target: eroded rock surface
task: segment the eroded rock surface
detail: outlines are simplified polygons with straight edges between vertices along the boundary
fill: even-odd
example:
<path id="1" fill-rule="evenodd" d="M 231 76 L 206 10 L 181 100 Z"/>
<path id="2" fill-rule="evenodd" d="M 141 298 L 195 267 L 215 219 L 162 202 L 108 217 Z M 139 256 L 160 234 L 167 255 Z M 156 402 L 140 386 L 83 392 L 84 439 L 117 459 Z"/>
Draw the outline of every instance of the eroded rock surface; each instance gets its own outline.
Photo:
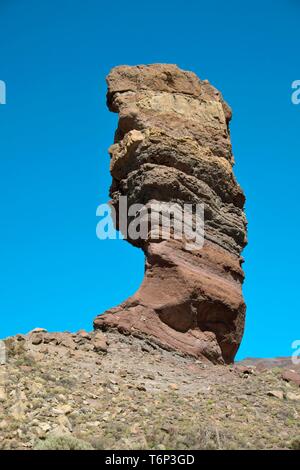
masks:
<path id="1" fill-rule="evenodd" d="M 181 208 L 185 204 L 204 204 L 204 221 L 205 239 L 204 246 L 197 249 L 188 249 L 187 240 L 167 239 L 158 227 L 150 227 L 146 239 L 127 239 L 133 244 L 142 248 L 146 257 L 145 279 L 136 294 L 117 307 L 109 310 L 95 319 L 94 328 L 103 330 L 116 329 L 123 333 L 148 338 L 169 350 L 174 350 L 216 363 L 232 363 L 242 338 L 244 325 L 245 307 L 241 289 L 243 277 L 241 252 L 246 243 L 246 221 L 243 209 L 245 197 L 233 174 L 233 159 L 229 131 L 231 111 L 219 92 L 206 81 L 202 81 L 193 73 L 180 70 L 176 65 L 154 64 L 147 66 L 122 66 L 114 68 L 107 77 L 108 88 L 107 101 L 110 110 L 120 115 L 114 143 L 110 148 L 112 181 L 111 192 L 112 204 L 118 216 L 120 211 L 120 196 L 128 196 L 128 206 L 137 203 L 147 205 L 157 202 L 177 203 Z M 117 228 L 124 232 L 128 227 L 119 227 L 117 218 Z"/>

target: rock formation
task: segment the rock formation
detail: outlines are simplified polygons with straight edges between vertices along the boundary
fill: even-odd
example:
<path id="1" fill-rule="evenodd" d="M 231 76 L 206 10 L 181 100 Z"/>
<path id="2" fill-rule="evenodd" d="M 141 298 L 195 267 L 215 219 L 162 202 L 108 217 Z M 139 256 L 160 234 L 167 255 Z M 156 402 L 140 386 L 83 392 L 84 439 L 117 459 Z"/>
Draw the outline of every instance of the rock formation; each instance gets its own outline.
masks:
<path id="1" fill-rule="evenodd" d="M 231 111 L 219 92 L 205 80 L 201 80 L 193 73 L 180 70 L 176 65 L 155 64 L 146 66 L 120 66 L 113 69 L 107 77 L 108 88 L 107 101 L 110 110 L 120 115 L 114 143 L 110 148 L 112 181 L 111 191 L 112 205 L 119 216 L 119 196 L 128 196 L 128 206 L 137 203 L 147 205 L 155 201 L 177 203 L 181 208 L 185 204 L 204 204 L 204 223 L 205 241 L 203 246 L 193 250 L 187 249 L 186 239 L 166 239 L 162 231 L 157 235 L 158 227 L 149 227 L 146 239 L 127 239 L 131 243 L 142 248 L 146 257 L 145 277 L 137 293 L 117 307 L 113 308 L 98 316 L 94 322 L 94 328 L 105 330 L 116 329 L 122 333 L 146 338 L 166 349 L 173 350 L 216 363 L 232 363 L 243 336 L 245 309 L 241 288 L 243 280 L 241 252 L 246 243 L 246 221 L 243 209 L 245 197 L 233 174 L 233 160 L 229 130 Z M 117 228 L 124 232 L 124 228 L 116 222 Z"/>

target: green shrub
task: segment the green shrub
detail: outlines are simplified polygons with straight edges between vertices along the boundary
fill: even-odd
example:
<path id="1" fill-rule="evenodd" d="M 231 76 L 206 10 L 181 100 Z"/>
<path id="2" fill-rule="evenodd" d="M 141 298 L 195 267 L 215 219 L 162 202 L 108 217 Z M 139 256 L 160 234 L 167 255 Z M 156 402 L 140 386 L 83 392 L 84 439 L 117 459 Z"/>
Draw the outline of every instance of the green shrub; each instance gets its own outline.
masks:
<path id="1" fill-rule="evenodd" d="M 70 436 L 65 436 L 62 435 L 58 436 L 50 436 L 44 440 L 40 440 L 35 446 L 35 450 L 94 450 L 92 446 L 87 442 L 77 438 Z"/>
<path id="2" fill-rule="evenodd" d="M 290 448 L 293 450 L 300 450 L 300 436 L 296 438 L 291 441 Z"/>

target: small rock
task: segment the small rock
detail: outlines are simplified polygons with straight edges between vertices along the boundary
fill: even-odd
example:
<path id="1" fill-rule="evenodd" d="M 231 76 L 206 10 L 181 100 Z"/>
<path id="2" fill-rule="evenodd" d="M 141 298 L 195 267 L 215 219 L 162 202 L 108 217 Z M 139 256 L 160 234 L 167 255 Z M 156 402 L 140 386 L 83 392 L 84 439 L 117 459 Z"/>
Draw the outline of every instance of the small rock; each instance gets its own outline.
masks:
<path id="1" fill-rule="evenodd" d="M 65 347 L 71 350 L 75 350 L 76 346 L 76 345 L 73 340 L 72 337 L 66 334 L 63 338 L 60 344 L 60 345 Z"/>
<path id="2" fill-rule="evenodd" d="M 73 410 L 71 406 L 67 404 L 66 405 L 62 405 L 55 408 L 53 410 L 54 413 L 60 415 L 66 415 L 72 412 Z"/>
<path id="3" fill-rule="evenodd" d="M 160 450 L 166 450 L 166 449 L 165 445 L 161 444 L 158 444 L 157 449 Z"/>
<path id="4" fill-rule="evenodd" d="M 102 420 L 106 422 L 108 422 L 110 418 L 110 412 L 106 411 L 108 412 L 104 412 L 102 416 Z"/>
<path id="5" fill-rule="evenodd" d="M 106 336 L 102 333 L 97 331 L 92 340 L 92 341 L 95 353 L 96 352 L 107 352 L 108 346 Z"/>
<path id="6" fill-rule="evenodd" d="M 91 335 L 87 332 L 84 330 L 79 330 L 77 333 L 77 335 L 81 337 L 81 338 L 85 338 L 85 339 L 89 340 L 91 339 Z"/>
<path id="7" fill-rule="evenodd" d="M 68 431 L 72 432 L 72 426 L 68 418 L 64 415 L 60 415 L 58 419 L 59 426 L 68 429 Z"/>
<path id="8" fill-rule="evenodd" d="M 136 386 L 136 388 L 138 391 L 142 391 L 146 392 L 147 390 L 148 389 L 144 386 L 146 385 L 140 384 Z M 130 388 L 129 386 L 128 388 Z"/>
<path id="9" fill-rule="evenodd" d="M 155 380 L 155 375 L 152 373 L 146 373 L 148 374 L 144 375 L 144 378 L 147 379 L 151 380 Z"/>
<path id="10" fill-rule="evenodd" d="M 16 340 L 20 342 L 22 341 L 26 341 L 26 339 L 25 335 L 19 334 L 16 335 Z"/>
<path id="11" fill-rule="evenodd" d="M 46 432 L 50 431 L 51 427 L 48 423 L 39 423 L 38 425 L 42 431 Z"/>
<path id="12" fill-rule="evenodd" d="M 113 393 L 118 393 L 119 391 L 119 387 L 117 385 L 113 384 L 110 383 L 107 388 L 109 389 L 107 390 Z"/>
<path id="13" fill-rule="evenodd" d="M 178 390 L 179 388 L 177 384 L 173 383 L 169 384 L 168 388 L 172 390 Z"/>
<path id="14" fill-rule="evenodd" d="M 234 368 L 238 373 L 246 375 L 249 375 L 254 373 L 254 369 L 250 366 L 239 365 L 235 365 Z"/>
<path id="15" fill-rule="evenodd" d="M 34 395 L 38 394 L 42 391 L 44 390 L 44 386 L 41 383 L 33 382 L 30 385 L 30 391 L 32 395 Z"/>
<path id="16" fill-rule="evenodd" d="M 4 388 L 0 388 L 0 402 L 5 402 L 7 400 L 7 396 Z"/>
<path id="17" fill-rule="evenodd" d="M 23 420 L 25 417 L 25 411 L 26 407 L 22 401 L 18 402 L 10 408 L 10 413 L 13 418 L 17 420 Z"/>
<path id="18" fill-rule="evenodd" d="M 98 427 L 102 424 L 101 423 L 100 421 L 96 421 L 94 422 L 90 422 L 89 425 L 91 427 Z"/>
<path id="19" fill-rule="evenodd" d="M 277 390 L 270 390 L 272 391 L 268 391 L 267 394 L 268 396 L 275 397 L 279 399 L 283 399 L 284 398 L 284 394 L 283 391 Z"/>
<path id="20" fill-rule="evenodd" d="M 300 394 L 295 394 L 291 392 L 287 392 L 286 397 L 288 399 L 294 401 L 300 401 Z"/>
<path id="21" fill-rule="evenodd" d="M 137 434 L 141 432 L 140 424 L 138 423 L 134 423 L 130 428 L 130 432 L 133 434 Z"/>
<path id="22" fill-rule="evenodd" d="M 56 437 L 61 436 L 71 435 L 71 431 L 67 427 L 60 424 L 56 426 L 49 432 L 49 435 L 54 436 Z"/>
<path id="23" fill-rule="evenodd" d="M 117 380 L 114 378 L 109 378 L 108 382 L 112 384 L 117 385 L 118 384 L 118 380 Z"/>
<path id="24" fill-rule="evenodd" d="M 8 428 L 9 424 L 6 420 L 1 420 L 0 423 L 0 430 L 6 430 L 4 429 Z"/>
<path id="25" fill-rule="evenodd" d="M 284 370 L 282 373 L 282 379 L 288 382 L 291 382 L 299 386 L 300 388 L 300 374 L 294 371 L 290 370 Z"/>
<path id="26" fill-rule="evenodd" d="M 123 378 L 127 376 L 127 370 L 125 369 L 121 369 L 119 372 L 119 376 Z"/>
<path id="27" fill-rule="evenodd" d="M 31 341 L 31 343 L 34 345 L 38 345 L 42 343 L 43 342 L 43 338 L 42 334 L 36 333 L 32 336 Z"/>
<path id="28" fill-rule="evenodd" d="M 49 344 L 49 343 L 53 343 L 55 345 L 59 344 L 58 338 L 56 334 L 55 333 L 53 334 L 48 334 L 44 336 L 44 343 Z"/>

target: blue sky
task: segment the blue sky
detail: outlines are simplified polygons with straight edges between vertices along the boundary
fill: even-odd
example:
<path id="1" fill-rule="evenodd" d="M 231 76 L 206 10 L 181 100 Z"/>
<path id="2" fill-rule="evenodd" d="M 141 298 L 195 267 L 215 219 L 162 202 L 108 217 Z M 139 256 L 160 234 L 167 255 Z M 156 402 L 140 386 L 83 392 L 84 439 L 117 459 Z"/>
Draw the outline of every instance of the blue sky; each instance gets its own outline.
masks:
<path id="1" fill-rule="evenodd" d="M 237 176 L 247 196 L 246 210 L 249 223 L 249 245 L 244 252 L 246 277 L 244 292 L 248 308 L 246 330 L 238 357 L 291 355 L 291 341 L 300 338 L 298 283 L 300 252 L 298 243 L 300 226 L 298 212 L 300 107 L 291 103 L 291 83 L 300 78 L 299 55 L 299 28 L 300 2 L 296 0 L 242 2 L 155 0 L 150 3 L 90 0 L 0 0 L 0 78 L 7 84 L 7 104 L 0 106 L 1 209 L 0 256 L 0 337 L 27 331 L 37 326 L 53 330 L 91 329 L 94 316 L 119 303 L 139 287 L 144 272 L 143 253 L 123 241 L 99 241 L 95 234 L 97 205 L 108 201 L 108 189 L 110 184 L 108 147 L 112 143 L 117 117 L 107 111 L 105 103 L 105 76 L 114 65 L 162 62 L 177 63 L 181 68 L 192 70 L 221 90 L 234 111 L 231 131 Z"/>

